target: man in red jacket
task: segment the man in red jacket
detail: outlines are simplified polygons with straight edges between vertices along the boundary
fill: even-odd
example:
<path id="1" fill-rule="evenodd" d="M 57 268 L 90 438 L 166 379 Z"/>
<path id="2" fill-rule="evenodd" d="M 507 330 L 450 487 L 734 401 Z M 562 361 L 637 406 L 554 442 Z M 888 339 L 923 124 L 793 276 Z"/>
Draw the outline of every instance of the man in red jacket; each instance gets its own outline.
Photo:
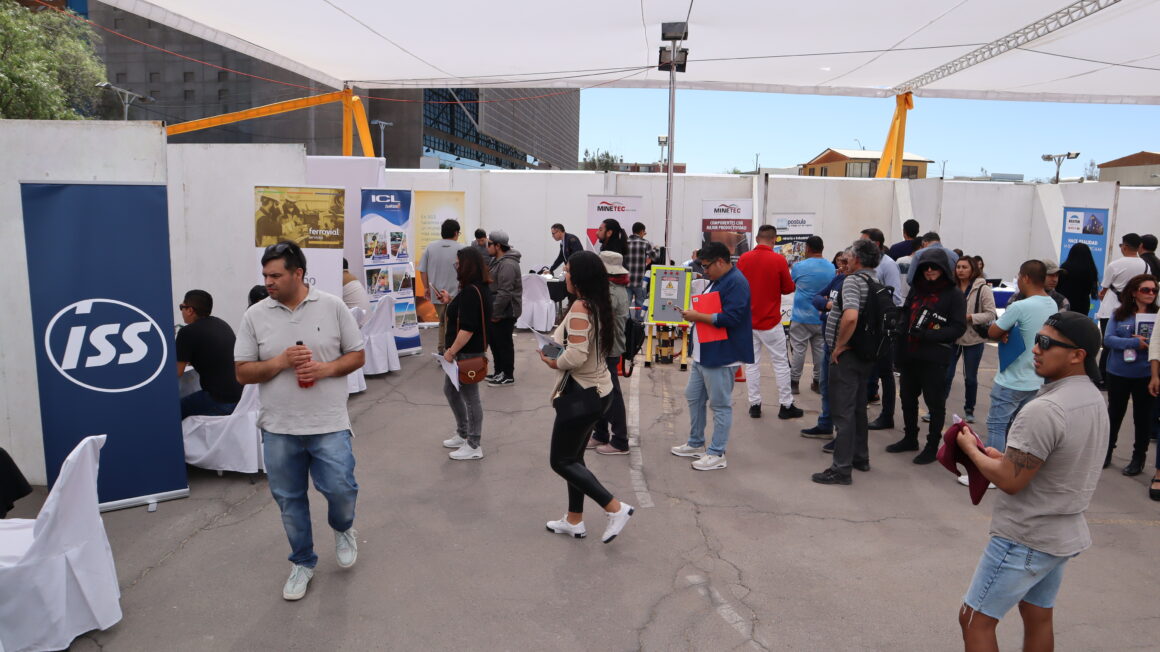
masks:
<path id="1" fill-rule="evenodd" d="M 775 227 L 767 224 L 760 227 L 756 236 L 757 246 L 740 257 L 737 266 L 750 284 L 754 355 L 754 363 L 746 365 L 745 370 L 750 416 L 758 419 L 761 415 L 760 367 L 762 346 L 769 351 L 778 387 L 780 408 L 778 416 L 781 420 L 802 417 L 804 412 L 793 404 L 785 331 L 782 325 L 781 306 L 782 295 L 794 293 L 795 288 L 786 259 L 772 249 L 777 233 Z"/>

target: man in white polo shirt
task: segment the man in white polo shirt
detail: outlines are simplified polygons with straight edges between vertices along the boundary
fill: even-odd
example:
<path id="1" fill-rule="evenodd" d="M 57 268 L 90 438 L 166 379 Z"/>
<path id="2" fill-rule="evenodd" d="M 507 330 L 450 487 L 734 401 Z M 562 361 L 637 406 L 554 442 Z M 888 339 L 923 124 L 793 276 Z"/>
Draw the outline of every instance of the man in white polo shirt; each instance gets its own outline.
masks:
<path id="1" fill-rule="evenodd" d="M 347 406 L 348 391 L 345 376 L 364 365 L 363 339 L 357 323 L 340 298 L 308 286 L 303 282 L 307 260 L 296 243 L 283 241 L 267 248 L 262 257 L 262 271 L 269 297 L 252 305 L 245 314 L 234 345 L 237 380 L 243 384 L 261 384 L 261 407 L 258 424 L 262 432 L 265 463 L 270 489 L 279 507 L 292 551 L 289 559 L 294 566 L 282 592 L 285 600 L 298 600 L 304 596 L 318 558 L 314 551 L 307 493 L 309 478 L 328 501 L 328 522 L 335 531 L 337 559 L 342 568 L 353 566 L 357 556 L 356 532 L 353 527 L 358 486 L 355 480 L 351 427 Z"/>

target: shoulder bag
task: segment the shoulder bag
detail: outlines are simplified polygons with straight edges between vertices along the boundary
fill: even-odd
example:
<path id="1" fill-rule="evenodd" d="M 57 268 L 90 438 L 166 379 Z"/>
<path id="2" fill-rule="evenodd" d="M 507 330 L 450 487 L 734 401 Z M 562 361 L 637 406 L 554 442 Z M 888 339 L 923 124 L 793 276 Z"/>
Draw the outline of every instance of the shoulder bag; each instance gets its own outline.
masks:
<path id="1" fill-rule="evenodd" d="M 989 340 L 989 324 L 987 325 L 972 324 L 971 327 L 977 334 L 985 340 Z M 971 314 L 977 314 L 981 308 L 981 296 L 983 288 L 981 285 L 976 294 L 975 311 Z"/>
<path id="2" fill-rule="evenodd" d="M 488 374 L 488 361 L 486 356 L 487 346 L 487 319 L 483 304 L 482 295 L 478 287 L 472 286 L 476 289 L 480 304 L 480 317 L 484 348 L 484 354 L 477 357 L 463 359 L 458 361 L 459 384 L 473 384 L 481 382 Z M 457 313 L 456 330 L 458 334 L 460 319 Z"/>
<path id="3" fill-rule="evenodd" d="M 556 412 L 557 418 L 563 421 L 568 421 L 588 419 L 598 416 L 604 412 L 604 407 L 596 387 L 583 388 L 572 378 L 571 371 L 566 371 L 560 379 L 552 396 L 552 405 Z M 564 339 L 567 343 L 567 329 L 565 325 Z M 589 355 L 600 355 L 598 351 L 594 350 Z"/>

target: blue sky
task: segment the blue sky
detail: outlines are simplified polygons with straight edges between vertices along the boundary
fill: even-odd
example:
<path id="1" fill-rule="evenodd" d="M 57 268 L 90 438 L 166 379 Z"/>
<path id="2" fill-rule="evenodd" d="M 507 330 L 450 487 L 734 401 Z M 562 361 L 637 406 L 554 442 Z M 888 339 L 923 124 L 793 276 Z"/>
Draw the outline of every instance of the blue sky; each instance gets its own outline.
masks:
<path id="1" fill-rule="evenodd" d="M 946 175 L 978 175 L 981 167 L 992 173 L 1023 173 L 1027 179 L 1053 176 L 1054 164 L 1040 161 L 1040 154 L 1080 151 L 1079 159 L 1064 162 L 1061 176 L 1080 176 L 1089 159 L 1101 163 L 1143 150 L 1160 151 L 1160 106 L 1141 106 L 928 99 L 915 97 L 915 108 L 908 115 L 906 150 L 935 160 L 927 176 L 938 176 L 942 160 L 946 160 Z M 722 173 L 735 167 L 752 170 L 756 153 L 763 167 L 783 167 L 804 163 L 828 147 L 857 149 L 857 138 L 866 149 L 882 149 L 894 110 L 894 100 L 823 96 L 677 90 L 675 161 L 688 163 L 689 173 Z M 580 150 L 607 150 L 634 162 L 656 162 L 660 152 L 656 137 L 667 132 L 667 91 L 650 89 L 590 89 L 581 93 Z"/>

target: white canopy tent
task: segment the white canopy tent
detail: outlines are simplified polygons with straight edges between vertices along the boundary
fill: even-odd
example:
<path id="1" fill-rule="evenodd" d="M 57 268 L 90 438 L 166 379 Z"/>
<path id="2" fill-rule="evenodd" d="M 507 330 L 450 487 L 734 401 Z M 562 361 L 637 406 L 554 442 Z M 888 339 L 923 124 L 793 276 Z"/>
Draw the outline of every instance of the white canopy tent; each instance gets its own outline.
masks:
<path id="1" fill-rule="evenodd" d="M 592 0 L 584 3 L 548 3 L 532 0 L 483 3 L 472 0 L 442 0 L 437 3 L 387 3 L 376 0 L 103 0 L 109 4 L 285 68 L 337 89 L 349 84 L 365 88 L 486 87 L 668 87 L 668 74 L 656 70 L 662 23 L 688 20 L 690 54 L 687 72 L 677 74 L 678 88 L 881 97 L 912 91 L 917 97 L 1138 104 L 1160 104 L 1160 51 L 1153 37 L 1160 20 L 1160 2 L 1153 0 L 945 0 L 816 1 L 808 3 L 776 3 L 765 0 L 663 1 Z"/>

